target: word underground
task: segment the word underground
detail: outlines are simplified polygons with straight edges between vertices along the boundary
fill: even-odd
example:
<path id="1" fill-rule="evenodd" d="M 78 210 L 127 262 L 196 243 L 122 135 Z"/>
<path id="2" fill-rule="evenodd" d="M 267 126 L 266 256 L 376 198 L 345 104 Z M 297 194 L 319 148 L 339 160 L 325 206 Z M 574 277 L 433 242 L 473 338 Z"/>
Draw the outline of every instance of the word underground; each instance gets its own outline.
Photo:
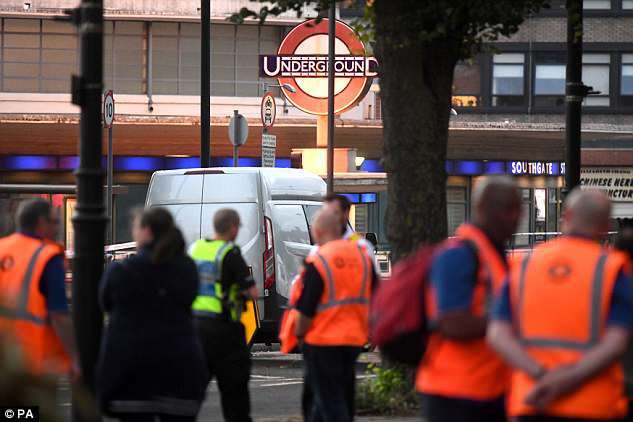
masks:
<path id="1" fill-rule="evenodd" d="M 264 77 L 270 77 L 279 78 L 284 77 L 293 78 L 300 77 L 304 78 L 308 77 L 327 77 L 329 64 L 327 55 L 260 55 L 260 75 Z M 378 61 L 373 57 L 354 56 L 336 56 L 334 64 L 335 74 L 336 77 L 372 77 L 377 76 Z"/>

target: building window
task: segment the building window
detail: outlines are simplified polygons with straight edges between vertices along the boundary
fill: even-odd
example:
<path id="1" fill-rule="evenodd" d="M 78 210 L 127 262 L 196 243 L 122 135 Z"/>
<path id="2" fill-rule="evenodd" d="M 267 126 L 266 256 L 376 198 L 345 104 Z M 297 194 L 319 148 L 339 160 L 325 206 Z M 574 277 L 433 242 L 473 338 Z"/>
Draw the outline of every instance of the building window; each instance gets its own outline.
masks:
<path id="1" fill-rule="evenodd" d="M 274 54 L 277 50 L 281 37 L 281 28 L 274 26 L 238 26 L 225 24 L 211 26 L 211 94 L 215 96 L 243 96 L 256 97 L 261 95 L 258 62 L 258 54 Z M 153 49 L 152 60 L 152 93 L 159 94 L 199 95 L 200 85 L 200 24 L 179 23 L 153 23 L 151 32 Z M 270 89 L 278 95 L 277 89 Z"/>
<path id="2" fill-rule="evenodd" d="M 584 0 L 583 4 L 583 8 L 586 10 L 610 10 L 612 6 L 611 4 L 611 0 Z"/>
<path id="3" fill-rule="evenodd" d="M 381 97 L 379 92 L 374 93 L 374 119 L 377 120 L 382 120 L 382 104 Z"/>
<path id="4" fill-rule="evenodd" d="M 480 62 L 476 61 L 472 63 L 460 63 L 456 65 L 454 76 L 452 103 L 453 107 L 475 107 L 480 106 L 481 100 L 480 98 L 481 72 Z"/>
<path id="5" fill-rule="evenodd" d="M 585 98 L 583 104 L 587 106 L 604 106 L 608 107 L 610 104 L 610 54 L 583 54 L 583 81 L 585 85 L 592 87 L 594 91 L 600 91 L 600 95 L 593 95 Z"/>
<path id="6" fill-rule="evenodd" d="M 521 53 L 518 54 L 513 53 L 509 54 L 503 54 L 495 55 L 493 59 L 493 63 L 492 106 L 521 106 L 525 104 L 524 95 L 524 66 L 525 56 Z"/>
<path id="7" fill-rule="evenodd" d="M 151 26 L 152 48 L 152 94 L 163 94 L 178 93 L 179 71 L 179 57 L 178 53 L 179 37 L 179 23 L 155 22 Z"/>
<path id="8" fill-rule="evenodd" d="M 144 83 L 146 79 L 145 64 L 146 57 L 144 24 L 142 22 L 124 21 L 111 22 L 107 20 L 104 24 L 104 89 L 112 89 L 115 93 L 126 94 L 141 94 L 145 92 Z"/>
<path id="9" fill-rule="evenodd" d="M 70 92 L 70 79 L 77 66 L 77 38 L 74 27 L 65 23 L 50 20 L 26 19 L 3 19 L 2 24 L 3 47 L 0 53 L 0 90 L 7 92 L 17 92 L 34 93 L 38 92 L 53 93 L 61 93 Z"/>
<path id="10" fill-rule="evenodd" d="M 621 105 L 629 107 L 633 107 L 633 54 L 623 54 L 622 57 L 621 82 Z"/>
<path id="11" fill-rule="evenodd" d="M 3 68 L 2 73 L 3 79 L 2 90 L 8 92 L 21 92 L 30 93 L 39 92 L 41 38 L 40 33 L 40 20 L 30 19 L 4 19 L 3 26 L 4 37 L 3 42 Z"/>
<path id="12" fill-rule="evenodd" d="M 448 234 L 450 236 L 454 236 L 458 227 L 466 221 L 467 211 L 467 193 L 465 187 L 453 186 L 448 186 L 446 194 L 447 196 L 447 212 Z"/>
<path id="13" fill-rule="evenodd" d="M 543 53 L 536 55 L 535 75 L 534 82 L 534 104 L 538 107 L 560 107 L 564 106 L 565 85 L 565 59 L 562 54 L 556 53 Z"/>
<path id="14" fill-rule="evenodd" d="M 622 9 L 627 10 L 633 10 L 633 0 L 623 0 L 622 5 Z"/>

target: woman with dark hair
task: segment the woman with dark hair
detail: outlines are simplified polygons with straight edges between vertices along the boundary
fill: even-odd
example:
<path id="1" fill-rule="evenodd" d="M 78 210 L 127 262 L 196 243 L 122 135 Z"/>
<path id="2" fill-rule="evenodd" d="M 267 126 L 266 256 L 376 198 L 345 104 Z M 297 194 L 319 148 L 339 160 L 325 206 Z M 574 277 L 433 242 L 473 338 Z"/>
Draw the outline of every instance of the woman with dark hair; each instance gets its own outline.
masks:
<path id="1" fill-rule="evenodd" d="M 138 254 L 122 261 L 112 263 L 102 278 L 100 297 L 102 309 L 109 315 L 109 323 L 104 333 L 97 370 L 97 396 L 104 412 L 125 422 L 166 421 L 195 421 L 206 390 L 207 369 L 193 323 L 191 306 L 198 292 L 198 275 L 196 265 L 185 253 L 185 240 L 167 210 L 155 208 L 135 214 L 133 225 L 133 237 L 137 244 Z"/>

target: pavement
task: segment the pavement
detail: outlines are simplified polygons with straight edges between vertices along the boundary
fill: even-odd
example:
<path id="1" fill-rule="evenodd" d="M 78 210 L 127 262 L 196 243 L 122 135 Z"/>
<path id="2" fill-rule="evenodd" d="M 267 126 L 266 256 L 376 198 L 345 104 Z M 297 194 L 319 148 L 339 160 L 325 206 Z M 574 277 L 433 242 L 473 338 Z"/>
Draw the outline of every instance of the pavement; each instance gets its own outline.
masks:
<path id="1" fill-rule="evenodd" d="M 253 348 L 253 367 L 250 387 L 252 414 L 254 422 L 301 422 L 301 395 L 303 383 L 303 363 L 301 355 L 283 355 L 275 348 L 261 346 Z M 219 393 L 216 382 L 212 380 L 207 392 L 207 396 L 198 418 L 199 422 L 222 421 Z M 67 381 L 60 383 L 59 408 L 63 420 L 70 420 L 70 392 Z M 378 353 L 366 353 L 360 356 L 357 372 L 359 380 L 368 377 L 365 371 L 367 365 L 381 362 Z M 405 422 L 420 421 L 419 417 L 356 417 L 358 422 Z M 106 422 L 115 422 L 110 419 L 105 419 Z"/>

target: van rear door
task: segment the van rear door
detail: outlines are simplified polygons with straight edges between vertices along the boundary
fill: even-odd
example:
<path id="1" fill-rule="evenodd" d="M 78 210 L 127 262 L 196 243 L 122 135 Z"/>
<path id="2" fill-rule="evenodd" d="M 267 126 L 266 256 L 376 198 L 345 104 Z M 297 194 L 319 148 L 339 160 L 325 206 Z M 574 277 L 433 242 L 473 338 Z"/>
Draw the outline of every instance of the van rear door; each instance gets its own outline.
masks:
<path id="1" fill-rule="evenodd" d="M 151 180 L 146 202 L 146 207 L 163 207 L 170 211 L 177 225 L 182 231 L 188 245 L 200 238 L 200 225 L 202 194 L 203 176 L 199 175 L 178 174 L 158 172 L 153 175 Z"/>

